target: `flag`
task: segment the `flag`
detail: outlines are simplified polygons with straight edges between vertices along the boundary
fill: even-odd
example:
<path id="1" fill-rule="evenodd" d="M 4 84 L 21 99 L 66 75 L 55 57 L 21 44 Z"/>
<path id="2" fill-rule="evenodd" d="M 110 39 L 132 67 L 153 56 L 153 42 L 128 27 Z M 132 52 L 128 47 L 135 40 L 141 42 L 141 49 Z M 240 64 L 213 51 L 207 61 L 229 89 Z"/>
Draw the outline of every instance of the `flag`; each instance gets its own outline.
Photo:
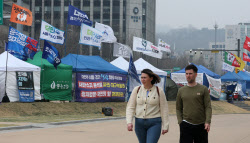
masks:
<path id="1" fill-rule="evenodd" d="M 235 67 L 235 69 L 237 69 L 241 71 L 243 70 L 245 66 L 245 62 L 242 60 L 241 59 L 241 58 L 235 55 L 234 55 L 236 59 L 240 66 L 241 67 Z"/>
<path id="2" fill-rule="evenodd" d="M 94 28 L 89 26 L 82 23 L 80 33 L 80 38 L 79 43 L 82 44 L 93 46 L 96 46 L 100 48 L 101 47 L 101 43 L 102 33 Z"/>
<path id="3" fill-rule="evenodd" d="M 117 57 L 121 56 L 125 58 L 130 58 L 130 55 L 132 52 L 130 47 L 126 45 L 124 45 L 120 43 L 115 42 L 114 44 L 113 55 L 113 56 Z"/>
<path id="4" fill-rule="evenodd" d="M 161 48 L 156 47 L 155 45 L 151 45 L 151 52 L 142 52 L 146 55 L 160 59 L 162 59 L 162 55 L 163 55 L 160 49 Z"/>
<path id="5" fill-rule="evenodd" d="M 106 25 L 96 22 L 95 24 L 95 28 L 100 31 L 102 32 L 102 38 L 101 42 L 112 43 L 117 42 L 117 39 L 114 35 L 114 34 L 113 30 L 110 26 Z"/>
<path id="6" fill-rule="evenodd" d="M 250 38 L 246 36 L 245 42 L 244 43 L 243 48 L 249 51 L 250 51 Z"/>
<path id="7" fill-rule="evenodd" d="M 45 40 L 44 41 L 44 47 L 43 51 L 42 58 L 47 59 L 47 61 L 54 65 L 54 66 L 57 70 L 57 66 L 61 63 L 61 61 L 59 53 L 56 48 L 52 46 Z"/>
<path id="8" fill-rule="evenodd" d="M 87 25 L 92 26 L 92 21 L 90 21 L 87 15 L 87 14 L 75 7 L 71 5 L 69 5 L 68 11 L 68 15 L 67 24 L 79 26 L 81 26 L 81 23 L 83 23 Z"/>
<path id="9" fill-rule="evenodd" d="M 233 72 L 235 68 L 235 67 L 228 64 L 224 62 L 223 61 L 222 70 L 227 71 Z"/>
<path id="10" fill-rule="evenodd" d="M 7 51 L 16 57 L 22 60 L 27 60 L 27 58 L 29 58 L 33 59 L 33 56 L 36 54 L 37 50 L 38 41 L 21 33 L 17 30 L 10 26 L 9 29 L 8 44 Z"/>
<path id="11" fill-rule="evenodd" d="M 243 52 L 243 61 L 245 61 L 250 62 L 250 58 L 248 54 L 247 56 L 247 54 Z"/>
<path id="12" fill-rule="evenodd" d="M 225 52 L 224 57 L 224 62 L 235 67 L 240 67 L 240 66 L 236 59 L 235 55 L 234 55 L 231 53 Z"/>
<path id="13" fill-rule="evenodd" d="M 7 51 L 8 47 L 8 42 L 5 42 L 5 51 Z"/>
<path id="14" fill-rule="evenodd" d="M 139 83 L 141 84 L 140 80 L 138 75 L 133 61 L 132 54 L 130 54 L 129 68 L 128 71 L 129 75 Z"/>
<path id="15" fill-rule="evenodd" d="M 22 7 L 13 3 L 12 5 L 12 9 L 11 14 L 10 21 L 15 23 L 31 26 L 32 24 L 32 12 L 28 9 Z"/>
<path id="16" fill-rule="evenodd" d="M 171 52 L 170 47 L 170 45 L 169 45 L 165 42 L 163 40 L 159 39 L 158 42 L 158 47 L 163 51 L 167 52 Z"/>
<path id="17" fill-rule="evenodd" d="M 64 36 L 64 31 L 61 30 L 54 27 L 46 22 L 42 20 L 41 29 L 40 35 L 40 39 L 47 40 L 53 43 L 60 44 L 62 45 L 63 44 L 65 39 Z"/>
<path id="18" fill-rule="evenodd" d="M 146 53 L 144 52 L 149 52 L 149 54 L 152 50 L 151 45 L 153 45 L 152 43 L 148 41 L 141 38 L 135 37 L 133 37 L 133 51 L 141 52 Z"/>

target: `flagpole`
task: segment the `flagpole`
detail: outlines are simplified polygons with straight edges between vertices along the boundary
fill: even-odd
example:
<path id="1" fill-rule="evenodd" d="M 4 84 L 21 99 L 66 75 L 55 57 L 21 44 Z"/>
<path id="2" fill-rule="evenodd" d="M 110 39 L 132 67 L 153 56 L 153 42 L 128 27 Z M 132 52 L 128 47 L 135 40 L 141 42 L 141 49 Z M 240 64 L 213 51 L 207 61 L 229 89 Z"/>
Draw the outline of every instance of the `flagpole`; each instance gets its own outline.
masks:
<path id="1" fill-rule="evenodd" d="M 65 39 L 65 43 L 64 41 L 65 46 L 64 51 L 64 58 L 66 55 L 66 46 L 67 36 L 68 24 L 66 24 Z"/>

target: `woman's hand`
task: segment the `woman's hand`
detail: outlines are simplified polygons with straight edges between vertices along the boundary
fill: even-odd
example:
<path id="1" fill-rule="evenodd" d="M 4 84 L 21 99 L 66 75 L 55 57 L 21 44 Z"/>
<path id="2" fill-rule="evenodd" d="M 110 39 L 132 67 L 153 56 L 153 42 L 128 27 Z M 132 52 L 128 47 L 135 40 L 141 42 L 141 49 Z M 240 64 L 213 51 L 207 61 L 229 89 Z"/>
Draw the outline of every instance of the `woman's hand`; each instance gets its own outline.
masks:
<path id="1" fill-rule="evenodd" d="M 127 127 L 128 131 L 133 131 L 133 125 L 134 124 L 130 123 L 126 125 L 128 126 Z"/>
<path id="2" fill-rule="evenodd" d="M 162 130 L 162 135 L 166 134 L 168 131 L 169 130 Z"/>

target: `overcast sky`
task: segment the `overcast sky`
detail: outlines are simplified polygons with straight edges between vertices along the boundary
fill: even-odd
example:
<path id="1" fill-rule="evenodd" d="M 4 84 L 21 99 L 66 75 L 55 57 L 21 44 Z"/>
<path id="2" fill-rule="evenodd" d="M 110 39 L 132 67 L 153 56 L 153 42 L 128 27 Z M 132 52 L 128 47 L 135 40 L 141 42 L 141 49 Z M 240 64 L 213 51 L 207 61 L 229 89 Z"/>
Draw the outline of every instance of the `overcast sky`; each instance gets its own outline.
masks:
<path id="1" fill-rule="evenodd" d="M 218 23 L 219 28 L 223 28 L 227 25 L 233 25 L 237 24 L 241 22 L 250 22 L 250 0 L 156 0 L 156 25 L 165 25 L 172 28 L 188 27 L 190 25 L 200 29 L 205 27 L 211 29 L 212 29 L 216 21 L 217 25 Z"/>

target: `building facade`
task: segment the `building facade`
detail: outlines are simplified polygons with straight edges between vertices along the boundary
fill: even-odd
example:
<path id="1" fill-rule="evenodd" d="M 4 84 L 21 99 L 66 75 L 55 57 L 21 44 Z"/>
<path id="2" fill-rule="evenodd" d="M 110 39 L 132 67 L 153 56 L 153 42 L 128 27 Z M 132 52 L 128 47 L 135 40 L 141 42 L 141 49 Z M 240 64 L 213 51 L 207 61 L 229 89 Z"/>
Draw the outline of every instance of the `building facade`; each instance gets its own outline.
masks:
<path id="1" fill-rule="evenodd" d="M 111 55 L 112 49 L 110 44 L 103 44 L 101 53 L 97 52 L 99 51 L 97 47 L 92 47 L 83 45 L 79 46 L 78 42 L 80 33 L 80 26 L 67 25 L 68 9 L 69 4 L 70 4 L 85 12 L 93 23 L 98 22 L 111 26 L 113 30 L 118 42 L 129 45 L 131 48 L 133 45 L 133 36 L 141 37 L 155 44 L 155 26 L 156 4 L 156 0 L 16 0 L 18 1 L 22 1 L 23 5 L 31 10 L 33 15 L 33 25 L 25 29 L 29 34 L 32 38 L 39 39 L 40 34 L 41 22 L 43 20 L 60 29 L 66 31 L 67 28 L 67 53 L 76 53 L 80 50 L 81 54 L 86 54 L 90 53 L 94 55 L 105 54 Z M 60 49 L 64 48 L 63 46 L 53 45 Z"/>

